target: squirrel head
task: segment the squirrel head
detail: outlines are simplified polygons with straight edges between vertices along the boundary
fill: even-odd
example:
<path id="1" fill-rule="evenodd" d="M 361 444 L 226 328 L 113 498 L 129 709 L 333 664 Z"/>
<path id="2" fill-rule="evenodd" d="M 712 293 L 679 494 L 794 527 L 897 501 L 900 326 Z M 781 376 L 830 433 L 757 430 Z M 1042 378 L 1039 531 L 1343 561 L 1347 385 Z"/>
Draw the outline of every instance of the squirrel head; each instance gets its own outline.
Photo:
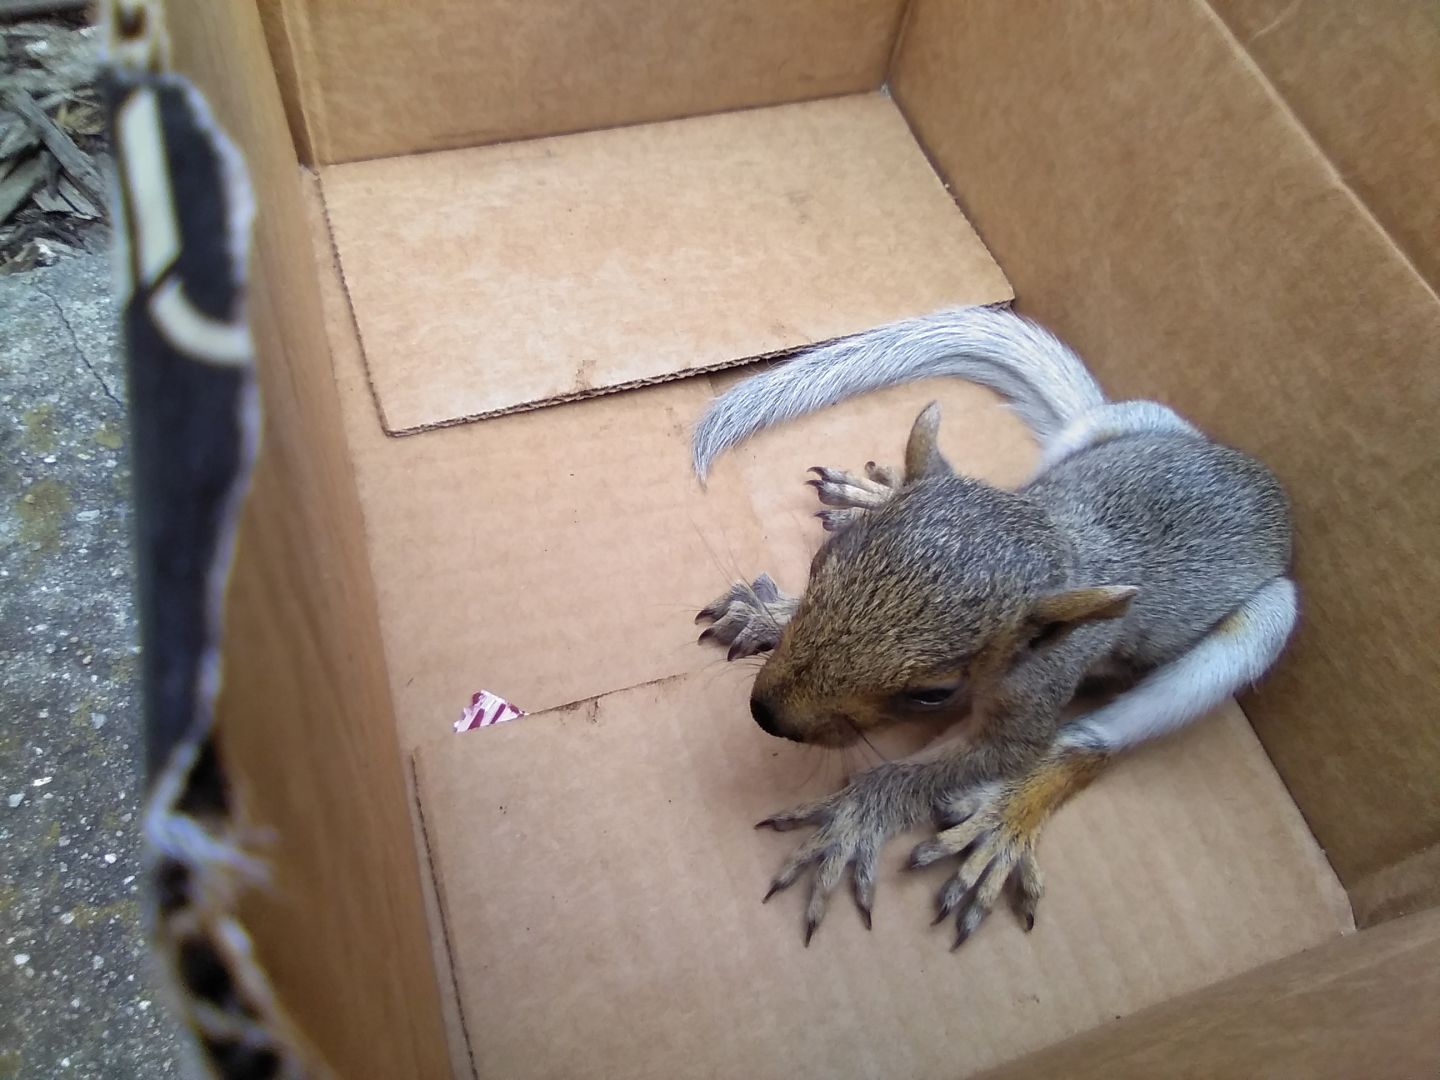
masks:
<path id="1" fill-rule="evenodd" d="M 972 700 L 989 692 L 1029 655 L 1060 642 L 1077 624 L 1123 615 L 1135 590 L 1130 588 L 1067 589 L 1072 557 L 1066 538 L 1041 506 L 1023 497 L 956 474 L 935 447 L 940 409 L 933 403 L 917 418 L 907 446 L 903 484 L 890 499 L 833 535 L 814 557 L 806 593 L 756 680 L 750 705 L 757 723 L 770 734 L 825 746 L 849 746 L 867 731 L 907 719 L 964 717 Z"/>

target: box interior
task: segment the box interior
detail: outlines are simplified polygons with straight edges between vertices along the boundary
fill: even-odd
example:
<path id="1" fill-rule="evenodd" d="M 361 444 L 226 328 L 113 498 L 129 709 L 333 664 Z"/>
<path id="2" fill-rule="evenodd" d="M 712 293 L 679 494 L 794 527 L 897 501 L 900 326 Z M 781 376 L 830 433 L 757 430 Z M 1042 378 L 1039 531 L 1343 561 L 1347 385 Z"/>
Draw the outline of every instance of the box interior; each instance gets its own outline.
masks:
<path id="1" fill-rule="evenodd" d="M 949 1075 L 961 1040 L 970 1072 L 1351 929 L 1345 895 L 1237 708 L 1153 755 L 1148 785 L 1137 765 L 1090 794 L 1092 820 L 1073 815 L 1059 836 L 1045 931 L 1026 936 L 1000 917 L 958 958 L 945 955 L 942 930 L 923 933 L 937 878 L 900 873 L 906 844 L 895 842 L 885 883 L 893 913 L 869 935 L 841 910 L 814 951 L 800 949 L 796 891 L 761 910 L 757 901 L 791 837 L 756 836 L 750 825 L 779 806 L 814 796 L 863 763 L 774 745 L 746 719 L 749 664 L 733 666 L 694 642 L 693 610 L 736 577 L 766 570 L 798 590 L 822 535 L 803 476 L 807 463 L 899 459 L 910 420 L 933 397 L 946 408 L 945 449 L 961 469 L 1005 485 L 1021 482 L 1035 463 L 1034 441 L 991 393 L 947 380 L 868 396 L 761 436 L 721 463 L 705 490 L 688 473 L 688 430 L 730 372 L 396 440 L 379 431 L 341 254 L 331 257 L 328 167 L 307 190 L 317 259 L 331 262 L 322 284 L 336 373 L 367 527 L 401 741 L 417 749 L 417 791 L 467 1052 L 479 1076 L 602 1076 L 633 1070 L 636 1036 L 666 1049 L 645 1055 L 645 1075 L 672 1076 L 728 1029 L 816 1032 L 787 1050 L 786 1073 L 826 1076 L 847 1061 L 898 1059 L 912 1076 Z M 454 735 L 449 721 L 482 685 L 535 713 L 500 729 Z M 972 280 L 954 283 L 956 294 L 1003 300 L 1009 288 L 982 249 Z M 884 98 L 836 102 L 863 133 Z M 653 130 L 635 126 L 608 133 L 618 157 L 632 137 L 644 159 Z M 838 1038 L 825 1019 L 842 1005 L 859 1022 Z M 1179 761 L 1195 763 L 1188 790 L 1168 777 Z M 559 1010 L 568 1036 L 535 1041 Z M 756 1069 L 780 1052 L 765 1040 L 754 1045 Z M 925 311 L 924 291 L 903 295 L 897 304 Z M 710 315 L 721 336 L 731 316 L 724 304 Z M 438 371 L 469 366 L 432 351 Z M 585 955 L 586 980 L 577 984 L 571 955 Z M 919 154 L 913 143 L 899 148 L 901 171 Z M 844 987 L 836 1001 L 803 987 Z M 1220 905 L 1224 921 L 1187 916 Z M 758 234 L 737 214 L 738 235 Z M 764 111 L 740 117 L 769 125 Z"/>
<path id="2" fill-rule="evenodd" d="M 723 3 L 423 3 L 364 11 L 336 0 L 265 0 L 202 14 L 172 5 L 177 51 L 246 150 L 262 208 L 254 317 L 267 410 L 266 447 L 230 599 L 224 736 L 262 822 L 278 826 L 277 891 L 246 901 L 259 952 L 310 1035 L 345 1075 L 443 1075 L 445 1046 L 456 1075 L 686 1075 L 746 1062 L 752 1072 L 966 1074 L 1015 1060 L 1088 1030 L 1084 1061 L 1142 1061 L 1155 1045 L 1183 1047 L 1208 984 L 1337 943 L 1353 926 L 1426 908 L 1440 892 L 1433 654 L 1416 627 L 1437 627 L 1436 499 L 1414 491 L 1436 452 L 1420 435 L 1440 401 L 1440 302 L 1395 236 L 1412 210 L 1375 211 L 1306 127 L 1302 78 L 1256 30 L 1260 1 L 1111 12 L 1035 3 Z M 1001 912 L 955 957 L 923 925 L 934 881 L 887 873 L 870 935 L 841 898 L 810 950 L 801 946 L 796 895 L 757 903 L 790 838 L 756 836 L 752 820 L 838 782 L 838 765 L 768 744 L 744 715 L 747 672 L 694 645 L 692 613 L 733 579 L 766 570 L 795 590 L 821 537 L 804 468 L 898 459 L 910 419 L 931 398 L 945 406 L 944 450 L 967 473 L 1014 485 L 1034 466 L 1032 441 L 992 394 L 952 382 L 878 393 L 765 434 L 725 457 L 705 490 L 688 474 L 688 428 L 735 371 L 694 374 L 949 302 L 1002 302 L 1015 299 L 1079 347 L 1114 395 L 1157 397 L 1276 466 L 1295 499 L 1307 620 L 1293 652 L 1262 692 L 1120 765 L 1057 817 L 1040 850 L 1051 888 L 1030 936 Z M 448 725 L 481 686 L 532 712 L 504 728 L 453 735 Z M 614 256 L 613 275 L 536 264 L 565 249 Z M 1363 931 L 1374 979 L 1413 962 Z M 1114 1020 L 1169 1007 L 1145 1047 Z M 583 191 L 581 218 L 558 246 L 544 226 Z M 475 417 L 659 379 L 672 381 L 476 421 Z M 725 147 L 746 147 L 755 178 L 727 179 Z M 1316 960 L 1283 976 L 1311 986 L 1332 970 Z M 1256 1026 L 1301 1022 L 1258 1003 Z"/>

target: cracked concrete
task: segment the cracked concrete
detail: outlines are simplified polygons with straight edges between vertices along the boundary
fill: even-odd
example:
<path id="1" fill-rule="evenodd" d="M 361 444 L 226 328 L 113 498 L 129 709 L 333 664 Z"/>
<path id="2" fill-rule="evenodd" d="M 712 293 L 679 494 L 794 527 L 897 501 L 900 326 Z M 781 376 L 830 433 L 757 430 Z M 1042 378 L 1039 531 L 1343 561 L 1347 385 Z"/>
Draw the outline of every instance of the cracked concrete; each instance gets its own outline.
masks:
<path id="1" fill-rule="evenodd" d="M 41 280 L 34 282 L 34 287 L 47 298 L 53 308 L 56 317 L 67 333 L 74 354 L 97 381 L 106 397 L 118 408 L 123 410 L 123 405 L 104 376 L 98 369 L 81 343 L 78 335 L 64 307 L 43 281 L 44 274 L 35 274 Z"/>
<path id="2" fill-rule="evenodd" d="M 0 801 L 0 1080 L 31 1077 L 154 1078 L 178 1076 L 177 1041 L 154 975 L 141 928 L 139 831 L 141 742 L 131 564 L 123 368 L 117 356 L 107 257 L 84 255 L 0 280 Z"/>

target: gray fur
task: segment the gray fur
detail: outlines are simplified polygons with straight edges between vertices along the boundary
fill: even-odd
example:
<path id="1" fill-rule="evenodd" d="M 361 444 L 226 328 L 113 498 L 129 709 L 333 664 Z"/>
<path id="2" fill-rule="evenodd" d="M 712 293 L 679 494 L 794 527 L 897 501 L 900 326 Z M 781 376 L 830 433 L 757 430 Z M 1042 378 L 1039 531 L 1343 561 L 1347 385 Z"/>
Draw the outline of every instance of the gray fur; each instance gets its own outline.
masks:
<path id="1" fill-rule="evenodd" d="M 741 382 L 714 401 L 694 430 L 692 445 L 694 471 L 703 480 L 716 457 L 764 428 L 816 411 L 862 393 L 931 377 L 958 377 L 990 388 L 1007 398 L 1028 426 L 1044 441 L 1058 434 L 1070 423 L 1106 401 L 1079 357 L 1048 331 L 1004 308 L 973 307 L 948 309 L 895 323 L 809 350 L 771 370 Z"/>
<path id="2" fill-rule="evenodd" d="M 1145 434 L 1110 440 L 1070 456 L 1021 489 L 1020 494 L 1044 507 L 1048 516 L 1067 536 L 1075 554 L 1074 582 L 1089 585 L 1132 585 L 1140 589 L 1103 661 L 1109 673 L 1136 676 L 1175 659 L 1270 580 L 1285 574 L 1290 561 L 1291 533 L 1285 494 L 1269 470 L 1246 454 L 1199 437 Z"/>

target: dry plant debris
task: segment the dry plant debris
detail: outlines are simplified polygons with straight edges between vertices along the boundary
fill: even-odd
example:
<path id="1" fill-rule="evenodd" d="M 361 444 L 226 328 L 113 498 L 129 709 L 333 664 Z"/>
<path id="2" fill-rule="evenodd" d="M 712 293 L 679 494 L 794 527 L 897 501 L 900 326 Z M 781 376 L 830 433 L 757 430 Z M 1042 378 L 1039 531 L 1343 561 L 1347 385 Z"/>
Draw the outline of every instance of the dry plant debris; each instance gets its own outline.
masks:
<path id="1" fill-rule="evenodd" d="M 106 144 L 97 82 L 100 71 L 96 29 L 64 17 L 0 24 L 0 274 L 53 263 L 57 258 L 77 250 L 101 251 L 106 245 Z"/>

